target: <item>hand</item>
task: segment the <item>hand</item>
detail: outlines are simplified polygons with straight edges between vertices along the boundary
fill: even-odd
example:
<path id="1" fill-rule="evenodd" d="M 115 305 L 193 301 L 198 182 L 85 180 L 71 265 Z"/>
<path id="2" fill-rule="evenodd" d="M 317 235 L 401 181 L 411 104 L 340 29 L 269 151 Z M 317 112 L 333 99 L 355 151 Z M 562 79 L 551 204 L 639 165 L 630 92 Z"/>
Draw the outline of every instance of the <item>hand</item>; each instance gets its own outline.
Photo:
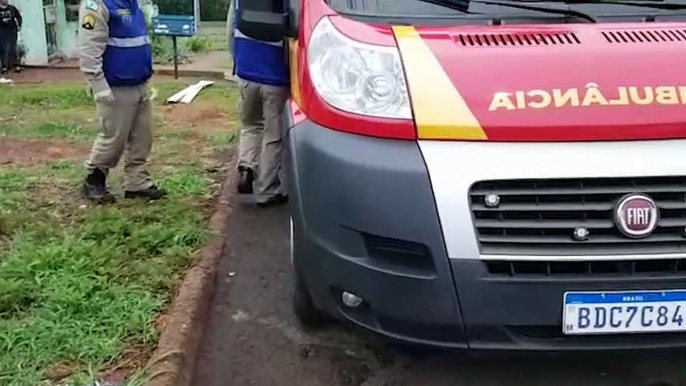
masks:
<path id="1" fill-rule="evenodd" d="M 153 87 L 152 87 L 147 90 L 146 99 L 147 100 L 154 101 L 156 98 L 158 94 L 157 89 Z"/>
<path id="2" fill-rule="evenodd" d="M 94 97 L 95 101 L 106 102 L 113 102 L 114 100 L 114 96 L 111 90 L 106 90 L 95 94 L 94 93 Z"/>

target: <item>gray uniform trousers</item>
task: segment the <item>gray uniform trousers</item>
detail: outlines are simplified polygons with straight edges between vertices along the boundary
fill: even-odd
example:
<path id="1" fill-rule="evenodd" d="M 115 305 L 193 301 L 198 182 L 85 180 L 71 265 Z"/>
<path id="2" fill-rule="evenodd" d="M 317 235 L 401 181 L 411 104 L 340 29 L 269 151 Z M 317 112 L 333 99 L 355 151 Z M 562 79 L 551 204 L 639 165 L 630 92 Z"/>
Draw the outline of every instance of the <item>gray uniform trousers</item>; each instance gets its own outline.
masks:
<path id="1" fill-rule="evenodd" d="M 87 165 L 89 172 L 97 168 L 107 174 L 109 170 L 116 167 L 125 151 L 126 155 L 124 170 L 126 190 L 131 191 L 138 191 L 146 189 L 152 186 L 151 178 L 146 168 L 147 159 L 152 148 L 152 103 L 149 97 L 149 88 L 147 83 L 139 86 L 125 87 L 112 87 L 113 100 L 96 100 L 97 112 L 101 122 L 101 129 L 94 143 Z"/>
<path id="2" fill-rule="evenodd" d="M 264 202 L 276 194 L 287 194 L 285 176 L 282 166 L 282 157 L 285 132 L 285 123 L 283 119 L 284 108 L 290 94 L 290 88 L 261 84 L 240 79 L 239 83 L 240 93 L 240 119 L 242 127 L 240 133 L 238 167 L 247 167 L 257 171 L 257 181 L 256 198 L 258 202 Z"/>

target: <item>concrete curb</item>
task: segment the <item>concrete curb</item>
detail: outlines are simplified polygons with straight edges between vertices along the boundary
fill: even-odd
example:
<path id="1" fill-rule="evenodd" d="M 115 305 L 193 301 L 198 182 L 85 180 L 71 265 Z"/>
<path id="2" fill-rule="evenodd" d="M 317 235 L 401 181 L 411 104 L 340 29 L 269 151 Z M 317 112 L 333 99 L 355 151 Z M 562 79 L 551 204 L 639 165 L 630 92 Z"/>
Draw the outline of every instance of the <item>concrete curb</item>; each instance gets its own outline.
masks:
<path id="1" fill-rule="evenodd" d="M 231 160 L 228 167 L 228 174 L 222 183 L 215 211 L 210 220 L 209 227 L 217 235 L 204 248 L 195 264 L 187 273 L 173 302 L 171 312 L 156 349 L 147 365 L 148 380 L 146 386 L 190 386 L 195 369 L 196 361 L 216 284 L 216 272 L 226 244 L 225 238 L 227 222 L 232 210 L 232 202 L 235 173 L 235 160 Z"/>
<path id="2" fill-rule="evenodd" d="M 25 70 L 28 69 L 40 69 L 61 70 L 80 70 L 78 66 L 79 65 L 73 66 L 69 65 L 65 66 L 53 65 L 21 65 L 21 68 Z"/>
<path id="3" fill-rule="evenodd" d="M 232 78 L 231 71 L 215 70 L 197 70 L 183 69 L 179 68 L 178 73 L 179 77 L 185 77 L 206 78 L 218 80 L 229 80 Z M 54 66 L 48 65 L 23 65 L 22 68 L 27 69 L 38 69 L 61 70 L 79 70 L 78 65 L 67 65 L 63 66 L 55 65 Z M 174 68 L 156 66 L 153 68 L 154 74 L 169 76 L 174 76 Z"/>
<path id="4" fill-rule="evenodd" d="M 221 80 L 226 79 L 229 73 L 224 71 L 216 70 L 197 70 L 179 69 L 178 72 L 179 77 L 193 77 L 202 78 L 217 79 Z M 173 68 L 155 68 L 154 71 L 155 74 L 162 75 L 173 76 L 174 72 Z"/>

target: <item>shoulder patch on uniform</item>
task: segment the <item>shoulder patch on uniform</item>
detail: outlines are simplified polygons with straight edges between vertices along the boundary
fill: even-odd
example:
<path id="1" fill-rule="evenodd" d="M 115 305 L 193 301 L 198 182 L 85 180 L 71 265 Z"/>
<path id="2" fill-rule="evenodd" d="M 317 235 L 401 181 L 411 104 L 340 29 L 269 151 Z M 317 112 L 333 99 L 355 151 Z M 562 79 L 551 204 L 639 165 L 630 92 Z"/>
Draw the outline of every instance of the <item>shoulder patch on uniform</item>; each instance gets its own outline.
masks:
<path id="1" fill-rule="evenodd" d="M 98 11 L 100 6 L 96 0 L 86 0 L 85 5 L 86 8 L 93 11 Z"/>
<path id="2" fill-rule="evenodd" d="M 96 24 L 96 20 L 94 16 L 90 14 L 88 14 L 83 18 L 82 23 L 82 28 L 86 29 L 87 30 L 92 30 L 94 29 Z"/>

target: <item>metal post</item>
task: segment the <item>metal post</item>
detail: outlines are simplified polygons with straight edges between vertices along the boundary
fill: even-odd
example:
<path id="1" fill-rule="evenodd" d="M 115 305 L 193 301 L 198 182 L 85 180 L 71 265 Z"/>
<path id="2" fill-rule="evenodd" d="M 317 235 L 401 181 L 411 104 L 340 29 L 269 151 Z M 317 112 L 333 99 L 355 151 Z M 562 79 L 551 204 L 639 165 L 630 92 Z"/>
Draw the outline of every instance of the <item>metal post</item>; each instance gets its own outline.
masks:
<path id="1" fill-rule="evenodd" d="M 177 36 L 172 36 L 173 42 L 173 46 L 174 66 L 174 75 L 175 79 L 178 79 L 178 51 L 177 40 Z"/>
<path id="2" fill-rule="evenodd" d="M 201 20 L 200 7 L 200 0 L 193 0 L 193 14 L 195 22 L 195 33 L 199 33 L 200 29 Z"/>

